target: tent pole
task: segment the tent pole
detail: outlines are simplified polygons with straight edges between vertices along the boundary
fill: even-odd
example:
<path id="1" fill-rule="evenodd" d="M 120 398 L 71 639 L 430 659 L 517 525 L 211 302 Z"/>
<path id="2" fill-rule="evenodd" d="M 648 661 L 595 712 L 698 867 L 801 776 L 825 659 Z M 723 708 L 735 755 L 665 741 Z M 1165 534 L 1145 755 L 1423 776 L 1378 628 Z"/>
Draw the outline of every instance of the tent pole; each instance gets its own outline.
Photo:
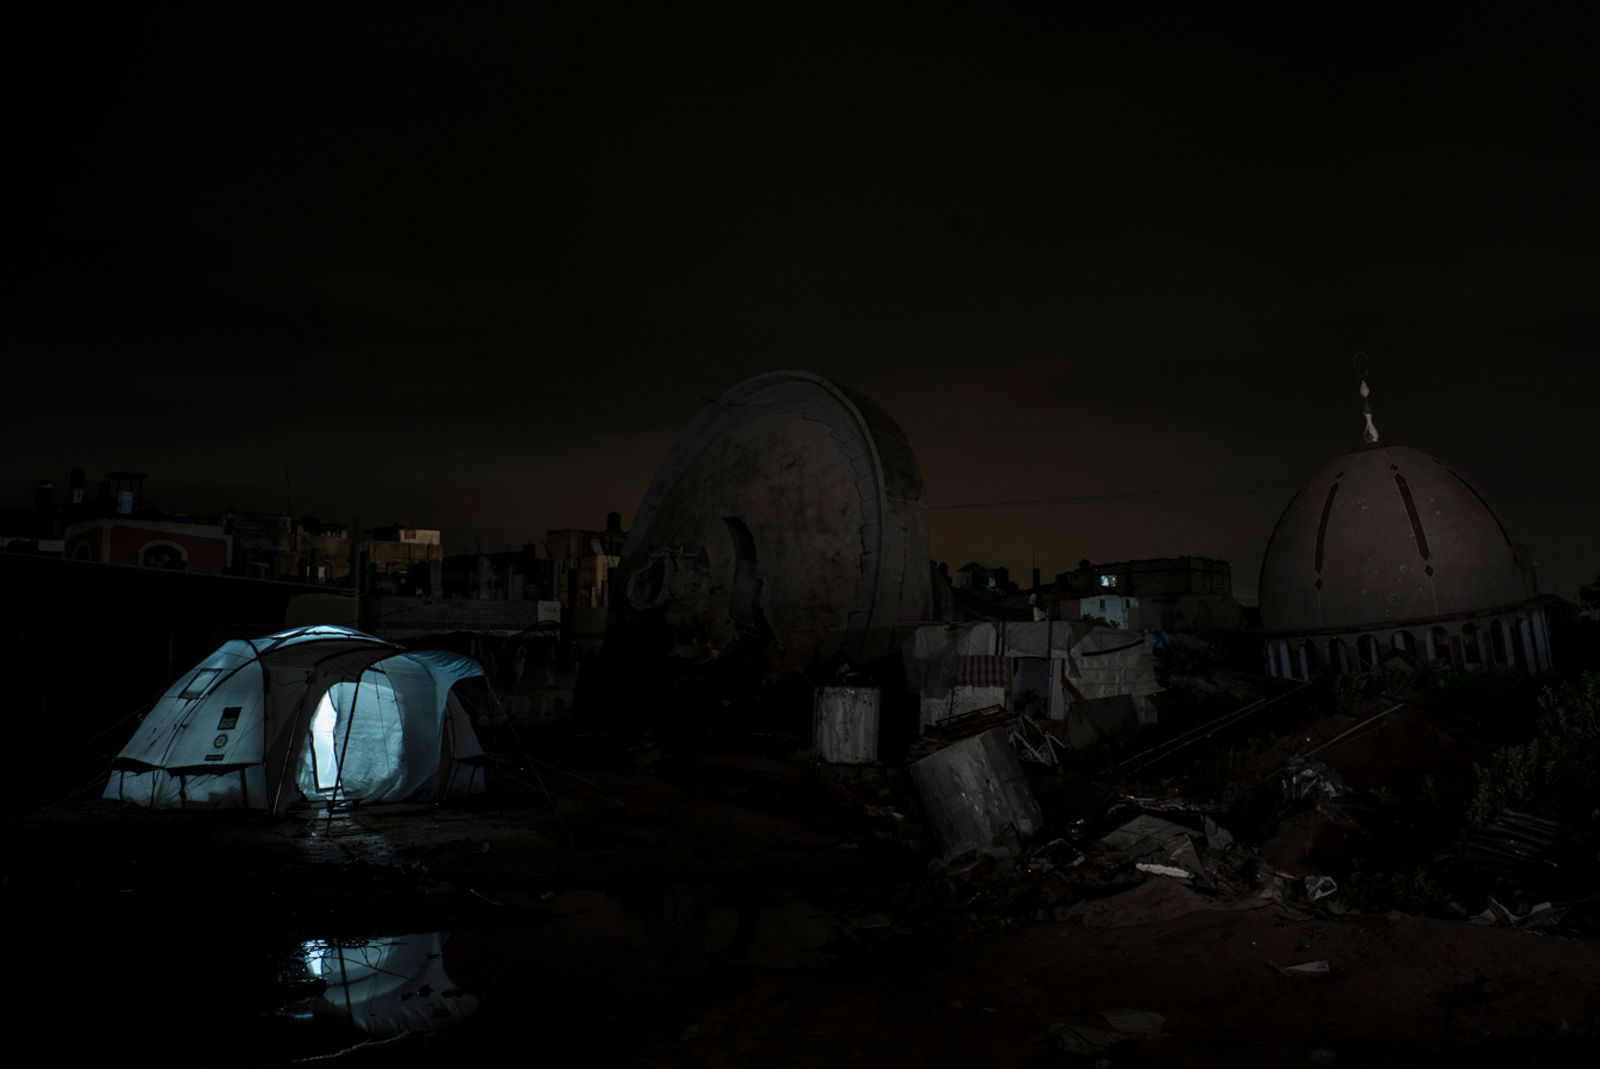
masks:
<path id="1" fill-rule="evenodd" d="M 497 775 L 490 787 L 494 794 L 496 806 L 500 817 L 504 818 L 505 814 L 504 799 L 504 791 Z M 494 694 L 493 688 L 486 677 L 484 676 L 485 688 L 489 693 L 495 705 L 496 709 L 501 711 L 503 716 L 504 715 Z M 454 767 L 455 761 L 452 749 L 452 754 L 449 769 L 450 782 L 453 782 L 454 774 Z M 466 712 L 465 704 L 458 701 L 456 706 L 462 715 L 467 715 Z M 444 792 L 440 791 L 440 800 L 442 801 L 444 797 Z M 471 717 L 468 715 L 468 723 L 471 724 Z M 507 718 L 507 725 L 510 726 L 509 718 Z M 480 738 L 480 748 L 481 746 L 481 736 Z M 485 753 L 487 757 L 487 751 Z"/>
<path id="2" fill-rule="evenodd" d="M 335 783 L 327 804 L 327 832 L 331 834 L 332 820 L 335 805 L 342 786 L 342 769 L 344 757 L 347 750 L 360 691 L 361 680 L 370 668 L 370 666 L 358 675 L 351 697 L 349 713 L 347 717 L 343 743 L 335 752 L 336 775 Z"/>
<path id="3" fill-rule="evenodd" d="M 303 730 L 306 699 L 312 689 L 312 682 L 316 674 L 314 670 L 307 670 L 307 684 L 303 690 L 298 706 L 294 714 L 294 722 L 289 735 L 290 745 L 285 748 L 283 764 L 280 770 L 277 783 L 272 790 L 272 800 L 270 810 L 276 816 L 280 811 L 281 798 L 284 784 L 287 778 L 288 767 L 295 751 L 293 742 Z M 263 664 L 263 673 L 267 667 Z"/>
<path id="4" fill-rule="evenodd" d="M 355 1019 L 351 1000 L 350 985 L 345 960 L 345 949 L 342 942 L 338 945 L 338 951 L 342 986 L 344 990 L 346 1005 L 346 1010 L 352 1022 L 355 1023 Z"/>
<path id="5" fill-rule="evenodd" d="M 442 802 L 447 796 L 454 777 L 454 754 L 452 713 L 449 702 L 449 693 L 447 689 L 442 705 L 443 711 L 440 722 L 438 770 L 435 775 L 435 804 Z M 430 677 L 435 692 L 433 705 L 441 704 L 437 701 L 438 682 Z"/>

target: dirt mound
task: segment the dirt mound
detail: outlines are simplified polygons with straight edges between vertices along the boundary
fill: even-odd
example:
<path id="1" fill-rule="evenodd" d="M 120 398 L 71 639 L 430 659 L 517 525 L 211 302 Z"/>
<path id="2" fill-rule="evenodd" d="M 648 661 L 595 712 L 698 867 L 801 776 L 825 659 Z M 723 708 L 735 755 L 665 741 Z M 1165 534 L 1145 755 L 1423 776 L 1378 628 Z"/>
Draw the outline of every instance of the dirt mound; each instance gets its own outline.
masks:
<path id="1" fill-rule="evenodd" d="M 1355 858 L 1362 855 L 1368 836 L 1357 820 L 1334 804 L 1325 802 L 1313 808 L 1290 815 L 1283 820 L 1275 834 L 1261 845 L 1260 852 L 1263 861 L 1277 869 L 1298 876 L 1348 872 Z"/>

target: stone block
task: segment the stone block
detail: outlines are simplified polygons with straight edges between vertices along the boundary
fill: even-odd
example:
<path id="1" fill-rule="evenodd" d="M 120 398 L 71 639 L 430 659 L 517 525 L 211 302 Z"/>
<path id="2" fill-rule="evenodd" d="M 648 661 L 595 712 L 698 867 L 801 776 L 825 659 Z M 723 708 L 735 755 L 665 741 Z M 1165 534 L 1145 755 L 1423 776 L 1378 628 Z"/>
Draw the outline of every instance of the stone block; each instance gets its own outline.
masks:
<path id="1" fill-rule="evenodd" d="M 947 746 L 912 765 L 910 771 L 929 823 L 947 855 L 969 849 L 986 850 L 1009 829 L 1014 829 L 1019 838 L 1027 838 L 1042 828 L 1043 815 L 1009 739 L 1009 729 L 997 728 Z"/>
<path id="2" fill-rule="evenodd" d="M 814 697 L 814 741 L 817 757 L 824 762 L 839 764 L 871 764 L 877 760 L 879 730 L 880 691 L 876 688 L 839 686 L 817 688 Z"/>

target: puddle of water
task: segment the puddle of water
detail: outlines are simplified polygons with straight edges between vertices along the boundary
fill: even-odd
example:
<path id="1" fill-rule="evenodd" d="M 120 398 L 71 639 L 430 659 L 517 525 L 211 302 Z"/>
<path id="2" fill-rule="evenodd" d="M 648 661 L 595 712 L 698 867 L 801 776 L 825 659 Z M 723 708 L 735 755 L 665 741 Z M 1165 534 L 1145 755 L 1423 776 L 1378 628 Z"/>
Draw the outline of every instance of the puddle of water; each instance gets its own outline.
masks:
<path id="1" fill-rule="evenodd" d="M 361 1047 L 360 1065 L 402 1061 L 419 1047 L 403 1037 L 429 1034 L 426 1050 L 488 1051 L 534 1033 L 557 1060 L 624 1057 L 641 1035 L 682 1018 L 705 993 L 760 971 L 824 968 L 838 958 L 841 922 L 790 891 L 680 883 L 631 891 L 571 890 L 555 893 L 536 908 L 505 911 L 505 926 L 351 937 L 360 928 L 332 913 L 323 931 L 287 932 L 264 913 L 221 910 L 140 926 L 134 909 L 118 919 L 89 917 L 73 931 L 34 931 L 35 990 L 70 989 L 88 956 L 113 962 L 129 978 L 99 1012 L 100 1029 L 82 1038 L 83 1049 L 102 1043 L 127 1064 L 268 1066 L 321 1060 Z M 65 1003 L 38 1020 L 39 1028 L 78 1033 Z M 128 1043 L 145 1044 L 130 1056 Z"/>
<path id="2" fill-rule="evenodd" d="M 367 940 L 314 940 L 303 943 L 290 970 L 279 978 L 286 985 L 321 989 L 317 994 L 288 1004 L 279 1012 L 300 1017 L 333 1016 L 348 1022 L 364 1033 L 384 1037 L 437 1030 L 465 1019 L 478 1009 L 479 999 L 456 985 L 445 969 L 444 946 L 448 933 L 435 932 L 392 936 Z"/>

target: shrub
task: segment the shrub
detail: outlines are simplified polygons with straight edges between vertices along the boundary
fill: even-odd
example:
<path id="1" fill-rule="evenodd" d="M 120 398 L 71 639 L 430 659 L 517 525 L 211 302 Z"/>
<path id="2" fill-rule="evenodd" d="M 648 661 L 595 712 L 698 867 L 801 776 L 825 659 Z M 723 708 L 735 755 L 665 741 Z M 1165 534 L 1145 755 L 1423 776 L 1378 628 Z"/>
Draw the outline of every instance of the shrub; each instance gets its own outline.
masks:
<path id="1" fill-rule="evenodd" d="M 1497 666 L 1460 671 L 1447 668 L 1434 667 L 1418 675 L 1415 689 L 1436 695 L 1441 709 L 1454 718 L 1465 719 L 1481 726 L 1489 727 L 1519 716 L 1536 697 L 1541 686 L 1536 679 L 1516 670 Z"/>
<path id="2" fill-rule="evenodd" d="M 1203 755 L 1191 763 L 1186 779 L 1186 789 L 1190 796 L 1199 799 L 1221 799 L 1238 778 L 1239 766 L 1238 754 L 1233 749 L 1217 749 Z"/>
<path id="3" fill-rule="evenodd" d="M 1364 700 L 1380 696 L 1386 688 L 1393 685 L 1393 680 L 1382 671 L 1357 671 L 1335 675 L 1332 680 L 1334 701 L 1340 708 L 1347 708 Z"/>
<path id="4" fill-rule="evenodd" d="M 1468 820 L 1482 825 L 1508 804 L 1559 815 L 1591 812 L 1600 801 L 1600 673 L 1586 673 L 1577 681 L 1546 688 L 1539 694 L 1536 735 L 1525 743 L 1499 749 L 1485 766 L 1475 766 L 1476 784 L 1467 812 Z"/>
<path id="5" fill-rule="evenodd" d="M 1357 867 L 1340 886 L 1340 893 L 1345 904 L 1364 913 L 1373 913 L 1395 910 L 1414 915 L 1425 915 L 1438 909 L 1445 900 L 1445 892 L 1438 880 L 1424 867 L 1414 867 L 1391 871 L 1369 872 Z"/>

